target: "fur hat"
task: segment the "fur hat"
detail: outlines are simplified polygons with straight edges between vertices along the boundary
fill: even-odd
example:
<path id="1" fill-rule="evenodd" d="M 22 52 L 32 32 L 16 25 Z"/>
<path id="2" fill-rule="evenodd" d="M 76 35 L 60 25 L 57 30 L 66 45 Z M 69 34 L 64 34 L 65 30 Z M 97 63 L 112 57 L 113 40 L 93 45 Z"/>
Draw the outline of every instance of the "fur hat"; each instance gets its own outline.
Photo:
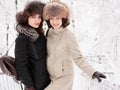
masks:
<path id="1" fill-rule="evenodd" d="M 57 2 L 54 1 L 47 3 L 44 8 L 43 15 L 44 20 L 48 20 L 51 18 L 49 17 L 59 16 L 63 18 L 65 18 L 69 19 L 70 13 L 69 14 L 69 9 L 67 5 L 61 2 Z"/>
<path id="2" fill-rule="evenodd" d="M 42 18 L 43 13 L 43 9 L 45 5 L 45 4 L 40 1 L 31 1 L 29 2 L 25 5 L 25 6 L 24 10 L 16 13 L 16 19 L 17 23 L 26 25 L 27 23 L 28 25 L 28 17 L 32 15 L 39 14 Z"/>

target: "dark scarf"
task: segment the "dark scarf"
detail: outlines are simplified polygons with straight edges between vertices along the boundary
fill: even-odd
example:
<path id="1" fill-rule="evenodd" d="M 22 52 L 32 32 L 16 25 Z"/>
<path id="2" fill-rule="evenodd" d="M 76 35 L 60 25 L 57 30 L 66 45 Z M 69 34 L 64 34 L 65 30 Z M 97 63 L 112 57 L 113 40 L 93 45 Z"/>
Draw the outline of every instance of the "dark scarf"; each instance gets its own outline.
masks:
<path id="1" fill-rule="evenodd" d="M 39 36 L 39 35 L 35 29 L 30 27 L 23 27 L 22 25 L 18 25 L 17 24 L 16 29 L 18 33 L 22 33 L 29 37 L 30 37 L 31 41 L 33 42 L 37 40 Z"/>

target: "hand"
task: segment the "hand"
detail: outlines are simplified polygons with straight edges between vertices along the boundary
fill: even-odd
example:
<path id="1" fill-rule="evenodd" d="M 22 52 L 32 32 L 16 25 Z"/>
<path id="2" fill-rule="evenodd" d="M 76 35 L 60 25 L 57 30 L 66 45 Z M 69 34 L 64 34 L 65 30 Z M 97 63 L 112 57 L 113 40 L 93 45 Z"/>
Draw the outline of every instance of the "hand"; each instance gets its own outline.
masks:
<path id="1" fill-rule="evenodd" d="M 100 78 L 105 78 L 107 77 L 103 74 L 96 71 L 96 73 L 95 71 L 92 77 L 92 79 L 93 79 L 97 78 L 98 82 L 101 82 L 103 80 Z"/>
<path id="2" fill-rule="evenodd" d="M 25 90 L 34 90 L 36 89 L 32 86 L 33 87 L 25 88 Z"/>

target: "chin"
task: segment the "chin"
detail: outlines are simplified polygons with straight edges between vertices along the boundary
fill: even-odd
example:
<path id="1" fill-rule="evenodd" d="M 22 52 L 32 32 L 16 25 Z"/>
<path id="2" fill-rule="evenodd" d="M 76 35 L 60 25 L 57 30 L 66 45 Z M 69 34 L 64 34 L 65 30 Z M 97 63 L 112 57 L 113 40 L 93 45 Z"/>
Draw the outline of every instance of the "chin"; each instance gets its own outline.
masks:
<path id="1" fill-rule="evenodd" d="M 57 29 L 61 27 L 59 27 L 54 27 L 54 29 Z"/>
<path id="2" fill-rule="evenodd" d="M 32 28 L 38 28 L 40 26 L 35 26 Z"/>

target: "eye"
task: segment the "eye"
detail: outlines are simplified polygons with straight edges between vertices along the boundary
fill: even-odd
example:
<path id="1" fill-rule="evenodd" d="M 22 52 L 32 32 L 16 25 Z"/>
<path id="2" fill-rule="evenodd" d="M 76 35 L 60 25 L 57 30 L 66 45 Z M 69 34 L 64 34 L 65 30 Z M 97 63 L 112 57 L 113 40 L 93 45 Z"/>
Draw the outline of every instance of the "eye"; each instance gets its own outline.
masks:
<path id="1" fill-rule="evenodd" d="M 62 18 L 58 17 L 55 19 L 59 20 Z"/>
<path id="2" fill-rule="evenodd" d="M 54 18 L 50 18 L 50 20 L 54 20 Z"/>
<path id="3" fill-rule="evenodd" d="M 36 18 L 36 16 L 34 15 L 32 15 L 31 18 Z"/>
<path id="4" fill-rule="evenodd" d="M 41 18 L 40 14 L 38 17 L 39 18 Z"/>

